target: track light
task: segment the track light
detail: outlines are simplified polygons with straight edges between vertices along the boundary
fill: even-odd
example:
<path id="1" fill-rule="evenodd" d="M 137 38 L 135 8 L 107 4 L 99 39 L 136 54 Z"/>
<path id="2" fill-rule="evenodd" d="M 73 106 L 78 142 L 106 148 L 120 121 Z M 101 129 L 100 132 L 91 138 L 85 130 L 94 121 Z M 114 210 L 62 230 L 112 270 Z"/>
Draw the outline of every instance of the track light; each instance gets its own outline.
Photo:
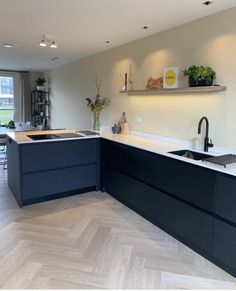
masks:
<path id="1" fill-rule="evenodd" d="M 57 44 L 56 43 L 53 39 L 49 38 L 44 35 L 43 36 L 41 42 L 39 44 L 40 47 L 44 47 L 57 48 Z"/>
<path id="2" fill-rule="evenodd" d="M 42 39 L 39 45 L 39 46 L 43 47 L 47 47 L 47 44 L 44 39 Z"/>
<path id="3" fill-rule="evenodd" d="M 56 45 L 55 41 L 52 41 L 52 43 L 50 45 L 51 48 L 57 48 L 57 43 Z"/>

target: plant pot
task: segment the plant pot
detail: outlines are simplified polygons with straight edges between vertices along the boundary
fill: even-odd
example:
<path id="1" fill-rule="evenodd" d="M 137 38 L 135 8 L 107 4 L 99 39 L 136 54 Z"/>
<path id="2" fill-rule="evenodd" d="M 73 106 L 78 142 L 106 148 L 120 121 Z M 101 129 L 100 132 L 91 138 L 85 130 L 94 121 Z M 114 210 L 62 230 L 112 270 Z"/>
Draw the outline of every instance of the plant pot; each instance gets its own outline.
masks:
<path id="1" fill-rule="evenodd" d="M 197 80 L 193 79 L 193 77 L 189 76 L 189 86 L 192 87 L 208 86 L 212 86 L 213 84 L 213 79 L 211 79 Z"/>
<path id="2" fill-rule="evenodd" d="M 36 87 L 38 91 L 44 91 L 45 87 L 43 86 L 38 86 Z"/>

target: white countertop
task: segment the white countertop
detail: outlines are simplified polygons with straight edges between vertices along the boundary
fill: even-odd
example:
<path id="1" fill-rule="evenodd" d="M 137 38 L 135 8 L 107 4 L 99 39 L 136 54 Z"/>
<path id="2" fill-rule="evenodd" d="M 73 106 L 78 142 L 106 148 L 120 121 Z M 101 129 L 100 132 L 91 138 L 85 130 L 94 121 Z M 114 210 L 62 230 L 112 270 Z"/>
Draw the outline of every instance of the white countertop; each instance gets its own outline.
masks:
<path id="1" fill-rule="evenodd" d="M 95 135 L 83 137 L 82 139 L 95 138 L 102 138 L 116 142 L 126 145 L 145 150 L 168 157 L 191 164 L 216 171 L 234 176 L 236 176 L 236 164 L 229 165 L 226 169 L 222 166 L 210 163 L 199 161 L 194 160 L 179 156 L 170 153 L 168 152 L 173 151 L 187 149 L 193 150 L 186 144 L 180 143 L 178 144 L 173 142 L 176 140 L 169 138 L 165 138 L 165 141 L 159 141 L 157 136 L 154 140 L 154 138 L 148 138 L 147 136 L 135 135 L 131 134 L 129 135 L 113 134 L 109 131 L 102 131 L 99 137 Z M 69 140 L 77 140 L 77 138 L 58 139 L 37 141 L 31 139 L 26 135 L 33 134 L 44 134 L 67 133 L 75 133 L 79 129 L 75 130 L 52 130 L 25 132 L 10 132 L 6 134 L 15 141 L 20 144 L 46 142 L 51 142 Z M 223 153 L 212 153 L 211 151 L 210 155 L 220 155 Z M 201 151 L 192 150 L 197 152 L 204 153 Z M 78 139 L 82 140 L 79 136 Z"/>

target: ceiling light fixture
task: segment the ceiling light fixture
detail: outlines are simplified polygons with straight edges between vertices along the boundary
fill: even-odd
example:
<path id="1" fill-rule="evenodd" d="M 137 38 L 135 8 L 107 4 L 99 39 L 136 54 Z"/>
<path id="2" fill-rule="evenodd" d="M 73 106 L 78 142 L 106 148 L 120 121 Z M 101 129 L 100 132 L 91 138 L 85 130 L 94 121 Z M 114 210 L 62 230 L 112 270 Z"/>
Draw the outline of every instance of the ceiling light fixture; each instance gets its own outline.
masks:
<path id="1" fill-rule="evenodd" d="M 111 42 L 108 40 L 106 40 L 105 43 L 109 44 Z"/>
<path id="2" fill-rule="evenodd" d="M 206 1 L 202 3 L 202 4 L 207 6 L 213 4 L 213 2 L 211 1 Z"/>
<path id="3" fill-rule="evenodd" d="M 39 44 L 39 46 L 44 47 L 56 48 L 58 47 L 56 43 L 53 39 L 50 38 L 45 36 L 44 34 L 41 41 Z"/>
<path id="4" fill-rule="evenodd" d="M 56 45 L 55 41 L 52 41 L 52 43 L 50 45 L 51 48 L 57 48 L 57 43 Z"/>
<path id="5" fill-rule="evenodd" d="M 39 45 L 39 46 L 43 47 L 47 47 L 47 44 L 44 39 L 42 39 Z"/>
<path id="6" fill-rule="evenodd" d="M 3 47 L 6 48 L 10 48 L 14 47 L 14 45 L 7 43 L 3 44 Z"/>
<path id="7" fill-rule="evenodd" d="M 150 29 L 148 28 L 150 27 L 146 26 L 141 27 L 145 30 Z"/>

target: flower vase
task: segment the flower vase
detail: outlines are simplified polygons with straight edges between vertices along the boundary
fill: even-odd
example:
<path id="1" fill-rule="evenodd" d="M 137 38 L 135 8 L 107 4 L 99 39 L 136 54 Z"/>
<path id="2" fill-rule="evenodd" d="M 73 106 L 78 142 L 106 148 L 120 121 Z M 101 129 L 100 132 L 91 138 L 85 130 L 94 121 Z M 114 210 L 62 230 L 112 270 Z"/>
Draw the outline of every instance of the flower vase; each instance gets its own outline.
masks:
<path id="1" fill-rule="evenodd" d="M 99 131 L 100 129 L 101 124 L 100 123 L 100 112 L 93 112 L 93 130 Z"/>

